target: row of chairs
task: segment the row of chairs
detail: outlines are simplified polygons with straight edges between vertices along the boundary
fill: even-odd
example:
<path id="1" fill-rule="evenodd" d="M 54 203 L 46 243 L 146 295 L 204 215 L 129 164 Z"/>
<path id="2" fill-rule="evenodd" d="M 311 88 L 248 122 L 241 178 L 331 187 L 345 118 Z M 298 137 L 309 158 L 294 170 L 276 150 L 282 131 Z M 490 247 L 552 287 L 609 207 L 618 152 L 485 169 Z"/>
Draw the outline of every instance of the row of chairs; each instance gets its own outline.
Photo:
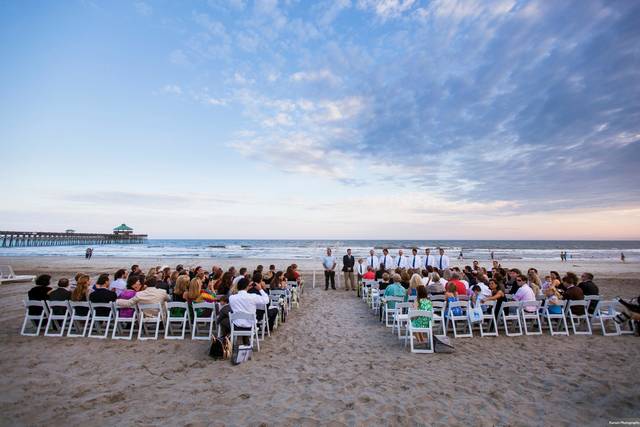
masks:
<path id="1" fill-rule="evenodd" d="M 411 343 L 411 351 L 422 352 L 432 352 L 433 331 L 437 330 L 446 336 L 449 328 L 455 337 L 472 337 L 474 329 L 478 330 L 481 336 L 498 336 L 501 325 L 506 336 L 539 335 L 543 333 L 543 320 L 546 319 L 550 335 L 569 335 L 569 324 L 573 333 L 577 335 L 592 335 L 592 326 L 600 327 L 603 335 L 608 336 L 635 333 L 633 322 L 627 322 L 622 326 L 614 320 L 618 312 L 616 308 L 617 301 L 601 301 L 599 296 L 591 296 L 579 301 L 561 301 L 556 309 L 545 305 L 543 300 L 521 302 L 509 301 L 503 303 L 496 318 L 496 301 L 489 301 L 482 305 L 483 313 L 476 322 L 472 322 L 470 313 L 473 308 L 471 302 L 463 296 L 460 301 L 447 303 L 443 295 L 430 295 L 433 311 L 427 312 L 413 310 L 415 297 L 410 297 L 407 303 L 403 297 L 388 297 L 383 300 L 377 290 L 377 283 L 364 287 L 363 298 L 376 313 L 381 305 L 383 312 L 381 319 L 399 338 Z M 413 332 L 422 332 L 429 336 L 430 350 L 416 351 L 413 344 Z M 431 326 L 423 331 L 412 327 L 410 319 L 420 316 L 427 317 Z M 589 313 L 588 309 L 592 301 L 596 302 L 593 312 Z M 388 308 L 390 301 L 395 307 Z M 404 328 L 405 335 L 400 334 Z M 576 314 L 582 310 L 583 314 Z"/>
<path id="2" fill-rule="evenodd" d="M 104 303 L 61 301 L 44 301 L 24 300 L 25 315 L 20 334 L 26 336 L 38 336 L 44 327 L 44 336 L 107 338 L 132 340 L 136 333 L 139 340 L 159 339 L 162 326 L 165 339 L 184 339 L 188 332 L 193 340 L 210 340 L 215 329 L 220 336 L 220 326 L 216 324 L 216 318 L 220 308 L 218 303 L 203 302 L 199 303 L 171 302 L 152 304 L 139 304 L 130 308 L 119 307 L 114 303 Z M 259 350 L 259 339 L 263 339 L 271 333 L 266 313 L 270 307 L 276 307 L 278 311 L 274 329 L 278 326 L 278 320 L 282 319 L 293 306 L 298 306 L 298 296 L 293 292 L 285 290 L 271 290 L 269 304 L 257 308 L 265 310 L 265 315 L 259 321 L 254 314 L 240 313 L 230 313 L 231 341 L 242 335 L 251 336 L 251 346 L 255 346 Z M 234 320 L 250 320 L 254 326 L 250 331 L 234 329 Z"/>

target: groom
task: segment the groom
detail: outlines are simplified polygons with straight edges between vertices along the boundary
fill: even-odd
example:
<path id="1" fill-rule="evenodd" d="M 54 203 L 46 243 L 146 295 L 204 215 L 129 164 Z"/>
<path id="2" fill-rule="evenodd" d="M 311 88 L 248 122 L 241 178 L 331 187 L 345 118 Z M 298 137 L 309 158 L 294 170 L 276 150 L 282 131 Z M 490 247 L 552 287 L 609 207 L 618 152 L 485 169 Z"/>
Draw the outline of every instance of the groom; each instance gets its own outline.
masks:
<path id="1" fill-rule="evenodd" d="M 343 266 L 342 271 L 344 275 L 345 290 L 347 291 L 351 290 L 355 290 L 354 275 L 354 271 L 355 259 L 352 255 L 351 249 L 347 249 L 347 254 L 343 256 Z"/>

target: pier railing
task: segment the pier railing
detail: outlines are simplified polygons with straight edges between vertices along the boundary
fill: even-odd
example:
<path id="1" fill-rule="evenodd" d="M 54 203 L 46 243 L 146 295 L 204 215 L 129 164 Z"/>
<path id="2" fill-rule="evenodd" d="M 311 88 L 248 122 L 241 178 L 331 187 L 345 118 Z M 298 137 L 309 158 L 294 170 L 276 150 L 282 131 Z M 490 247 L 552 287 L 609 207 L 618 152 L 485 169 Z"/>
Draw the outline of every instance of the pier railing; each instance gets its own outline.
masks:
<path id="1" fill-rule="evenodd" d="M 49 232 L 0 231 L 0 237 L 1 247 L 25 247 L 48 246 L 85 245 L 127 244 L 138 244 L 145 243 L 147 239 L 147 234 L 111 234 L 89 233 L 71 233 Z"/>

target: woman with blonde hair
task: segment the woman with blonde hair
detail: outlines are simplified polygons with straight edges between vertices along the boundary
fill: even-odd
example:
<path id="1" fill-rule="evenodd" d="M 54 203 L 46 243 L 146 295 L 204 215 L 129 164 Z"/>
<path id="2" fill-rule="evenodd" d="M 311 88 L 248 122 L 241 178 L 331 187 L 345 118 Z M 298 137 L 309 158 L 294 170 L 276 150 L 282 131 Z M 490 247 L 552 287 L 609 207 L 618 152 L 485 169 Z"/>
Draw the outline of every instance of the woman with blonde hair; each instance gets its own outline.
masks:
<path id="1" fill-rule="evenodd" d="M 185 294 L 188 292 L 190 283 L 189 276 L 187 275 L 179 275 L 176 280 L 176 284 L 173 293 L 173 301 L 178 302 L 185 302 Z"/>
<path id="2" fill-rule="evenodd" d="M 76 302 L 84 302 L 88 301 L 88 293 L 90 281 L 90 275 L 82 274 L 77 277 L 77 282 L 76 286 L 72 292 L 71 297 L 71 301 Z M 79 307 L 76 309 L 77 315 L 84 316 L 88 314 L 88 308 L 83 307 Z"/>
<path id="3" fill-rule="evenodd" d="M 420 275 L 414 273 L 411 277 L 409 283 L 409 289 L 408 294 L 411 295 L 417 295 L 417 289 L 419 286 L 423 286 L 422 281 L 422 279 Z"/>
<path id="4" fill-rule="evenodd" d="M 187 290 L 183 295 L 184 300 L 188 302 L 197 302 L 200 297 L 202 286 L 202 282 L 198 277 L 194 277 L 194 278 L 190 280 Z M 187 278 L 188 280 L 188 276 L 184 276 Z"/>
<path id="5" fill-rule="evenodd" d="M 529 269 L 527 274 L 528 282 L 529 285 L 534 292 L 536 296 L 541 294 L 541 281 L 536 270 L 534 269 Z"/>

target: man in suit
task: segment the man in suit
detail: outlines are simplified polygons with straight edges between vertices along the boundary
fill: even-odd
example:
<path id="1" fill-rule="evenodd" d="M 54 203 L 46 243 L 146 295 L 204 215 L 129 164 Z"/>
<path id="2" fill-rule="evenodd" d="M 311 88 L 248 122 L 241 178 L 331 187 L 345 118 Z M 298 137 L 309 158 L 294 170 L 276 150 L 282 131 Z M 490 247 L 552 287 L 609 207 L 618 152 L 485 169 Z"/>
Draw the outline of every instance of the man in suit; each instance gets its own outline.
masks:
<path id="1" fill-rule="evenodd" d="M 422 262 L 421 258 L 418 254 L 418 252 L 417 248 L 413 248 L 412 251 L 412 256 L 408 259 L 409 268 L 420 271 L 422 266 Z"/>
<path id="2" fill-rule="evenodd" d="M 344 274 L 345 289 L 346 291 L 353 290 L 355 291 L 356 287 L 354 280 L 354 272 L 355 258 L 353 257 L 351 249 L 347 249 L 347 253 L 343 257 L 343 266 L 342 270 Z"/>

